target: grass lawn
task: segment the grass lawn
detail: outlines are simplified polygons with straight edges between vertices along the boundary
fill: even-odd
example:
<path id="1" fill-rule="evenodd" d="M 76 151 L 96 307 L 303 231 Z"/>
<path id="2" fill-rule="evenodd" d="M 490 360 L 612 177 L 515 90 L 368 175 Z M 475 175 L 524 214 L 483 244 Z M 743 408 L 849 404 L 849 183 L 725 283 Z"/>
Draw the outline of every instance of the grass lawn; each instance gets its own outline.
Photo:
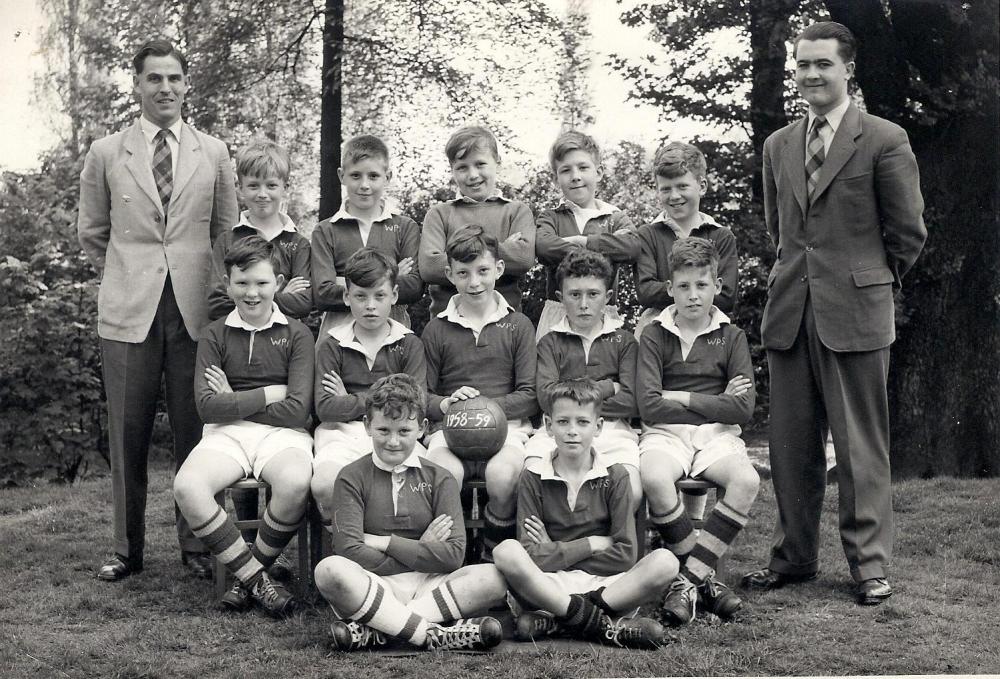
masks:
<path id="1" fill-rule="evenodd" d="M 897 525 L 896 559 L 891 576 L 897 594 L 881 607 L 861 608 L 853 604 L 851 584 L 836 531 L 836 488 L 831 485 L 824 518 L 822 573 L 817 581 L 767 594 L 747 596 L 746 611 L 738 622 L 723 624 L 709 615 L 676 632 L 676 642 L 652 653 L 556 644 L 516 653 L 468 654 L 420 653 L 409 655 L 331 652 L 327 644 L 328 608 L 310 608 L 286 621 L 273 621 L 255 613 L 237 617 L 216 612 L 209 582 L 190 578 L 181 566 L 174 536 L 169 490 L 172 475 L 162 463 L 152 470 L 145 573 L 116 584 L 101 583 L 93 577 L 110 541 L 110 480 L 102 477 L 70 486 L 47 485 L 0 490 L 0 528 L 2 571 L 10 577 L 0 597 L 0 677 L 378 677 L 431 676 L 440 679 L 475 676 L 499 678 L 771 674 L 812 675 L 935 673 L 1000 673 L 1000 481 L 941 479 L 900 483 L 894 487 Z M 749 524 L 730 554 L 726 579 L 732 583 L 743 571 L 764 564 L 774 515 L 771 485 L 765 481 Z"/>

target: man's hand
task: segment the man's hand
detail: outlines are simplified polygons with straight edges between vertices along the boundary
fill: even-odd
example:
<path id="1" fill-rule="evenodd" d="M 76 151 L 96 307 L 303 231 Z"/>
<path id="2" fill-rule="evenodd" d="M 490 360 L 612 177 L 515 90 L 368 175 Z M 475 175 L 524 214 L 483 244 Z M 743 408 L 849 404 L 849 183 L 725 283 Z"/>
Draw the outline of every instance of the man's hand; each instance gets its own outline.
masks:
<path id="1" fill-rule="evenodd" d="M 363 536 L 363 541 L 365 545 L 384 553 L 387 550 L 391 536 L 381 536 L 365 533 Z"/>
<path id="2" fill-rule="evenodd" d="M 283 401 L 287 396 L 287 385 L 268 385 L 264 387 L 265 399 L 266 405 L 269 405 Z"/>
<path id="3" fill-rule="evenodd" d="M 564 241 L 570 244 L 582 247 L 586 247 L 587 241 L 587 236 L 581 235 L 575 235 L 571 236 L 567 236 L 563 237 Z"/>
<path id="4" fill-rule="evenodd" d="M 526 534 L 531 541 L 537 544 L 543 544 L 552 542 L 547 533 L 544 523 L 536 516 L 533 515 L 526 518 L 524 522 L 524 529 Z"/>
<path id="5" fill-rule="evenodd" d="M 450 536 L 454 523 L 453 518 L 447 514 L 442 514 L 435 518 L 427 527 L 419 540 L 421 542 L 443 542 Z"/>
<path id="6" fill-rule="evenodd" d="M 517 231 L 512 233 L 504 240 L 502 244 L 506 245 L 510 245 L 518 241 L 526 241 L 520 231 Z"/>
<path id="7" fill-rule="evenodd" d="M 344 385 L 342 380 L 337 373 L 333 371 L 329 371 L 323 375 L 321 383 L 325 392 L 328 394 L 335 396 L 344 396 L 348 393 Z"/>
<path id="8" fill-rule="evenodd" d="M 310 289 L 311 284 L 308 278 L 296 276 L 289 280 L 281 292 L 288 294 L 292 294 Z"/>
<path id="9" fill-rule="evenodd" d="M 410 257 L 406 257 L 401 260 L 397 263 L 398 272 L 398 276 L 404 276 L 409 274 L 412 272 L 414 265 L 414 259 Z"/>
<path id="10" fill-rule="evenodd" d="M 737 375 L 730 380 L 724 392 L 724 394 L 735 396 L 740 396 L 748 392 L 754 383 L 748 378 L 741 375 Z"/>
<path id="11" fill-rule="evenodd" d="M 223 370 L 217 366 L 212 365 L 205 371 L 204 376 L 209 386 L 216 394 L 223 393 L 234 393 Z"/>
<path id="12" fill-rule="evenodd" d="M 451 406 L 456 402 L 460 400 L 467 400 L 479 396 L 480 394 L 479 390 L 473 387 L 467 386 L 463 386 L 458 389 L 449 397 L 442 400 L 441 405 L 442 413 L 447 413 Z"/>
<path id="13" fill-rule="evenodd" d="M 613 388 L 614 394 L 616 394 L 620 393 L 621 389 L 622 388 L 620 383 L 616 381 L 613 381 Z"/>
<path id="14" fill-rule="evenodd" d="M 676 391 L 666 390 L 662 392 L 662 398 L 665 400 L 670 400 L 681 404 L 686 407 L 690 407 L 690 392 L 684 391 Z"/>
<path id="15" fill-rule="evenodd" d="M 594 554 L 604 550 L 609 549 L 613 546 L 613 542 L 609 536 L 588 536 L 588 540 L 591 549 L 591 553 Z"/>

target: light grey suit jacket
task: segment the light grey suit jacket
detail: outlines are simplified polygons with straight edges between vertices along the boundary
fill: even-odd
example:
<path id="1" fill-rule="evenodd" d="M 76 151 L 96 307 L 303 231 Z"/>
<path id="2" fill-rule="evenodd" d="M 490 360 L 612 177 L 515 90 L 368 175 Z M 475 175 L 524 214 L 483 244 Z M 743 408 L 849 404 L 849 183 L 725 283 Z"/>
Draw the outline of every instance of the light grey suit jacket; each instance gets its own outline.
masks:
<path id="1" fill-rule="evenodd" d="M 893 123 L 860 111 L 852 102 L 836 132 L 822 167 L 812 201 L 808 201 L 805 161 L 806 117 L 772 134 L 765 142 L 763 154 L 764 200 L 766 224 L 778 256 L 768 280 L 768 298 L 762 322 L 762 337 L 765 348 L 780 350 L 791 348 L 798 333 L 807 296 L 811 299 L 817 330 L 822 343 L 834 351 L 868 351 L 888 346 L 895 338 L 893 294 L 920 252 L 927 235 L 922 216 L 923 207 L 917 165 L 904 130 Z"/>
<path id="2" fill-rule="evenodd" d="M 93 142 L 81 173 L 78 236 L 85 253 L 101 273 L 98 307 L 98 331 L 101 338 L 134 343 L 143 342 L 149 332 L 168 272 L 176 301 L 190 335 L 195 341 L 208 321 L 207 304 L 212 245 L 216 235 L 238 222 L 238 210 L 231 161 L 225 142 L 182 124 L 176 170 L 167 216 L 163 211 L 153 174 L 147 145 L 138 121 L 126 129 Z"/>

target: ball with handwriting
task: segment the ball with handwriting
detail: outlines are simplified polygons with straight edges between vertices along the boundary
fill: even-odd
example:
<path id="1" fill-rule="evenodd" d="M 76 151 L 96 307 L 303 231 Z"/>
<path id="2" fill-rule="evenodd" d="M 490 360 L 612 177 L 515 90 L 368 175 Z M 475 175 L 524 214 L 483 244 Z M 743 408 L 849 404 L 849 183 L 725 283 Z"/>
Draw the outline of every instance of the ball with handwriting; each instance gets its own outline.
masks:
<path id="1" fill-rule="evenodd" d="M 506 418 L 500 406 L 494 401 L 484 396 L 478 396 L 470 399 L 457 401 L 449 408 L 444 419 L 444 436 L 450 450 L 461 459 L 472 460 L 482 460 L 489 459 L 501 449 L 506 439 L 508 427 Z"/>

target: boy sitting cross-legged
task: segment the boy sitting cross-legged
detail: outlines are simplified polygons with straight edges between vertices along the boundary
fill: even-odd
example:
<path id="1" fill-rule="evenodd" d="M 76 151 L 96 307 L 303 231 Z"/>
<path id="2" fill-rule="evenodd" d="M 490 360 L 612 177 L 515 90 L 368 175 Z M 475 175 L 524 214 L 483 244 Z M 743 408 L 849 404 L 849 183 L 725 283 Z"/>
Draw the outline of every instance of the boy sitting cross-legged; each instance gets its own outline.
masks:
<path id="1" fill-rule="evenodd" d="M 494 549 L 495 564 L 510 584 L 512 609 L 525 607 L 542 612 L 521 613 L 517 619 L 517 636 L 522 639 L 534 639 L 561 632 L 578 638 L 627 647 L 652 648 L 663 642 L 663 627 L 651 619 L 625 617 L 642 603 L 660 596 L 677 572 L 677 560 L 669 551 L 657 548 L 636 563 L 635 526 L 628 475 L 620 464 L 610 464 L 592 445 L 601 430 L 602 391 L 593 381 L 585 378 L 561 382 L 550 389 L 551 409 L 544 416 L 545 426 L 557 446 L 551 456 L 533 462 L 520 476 L 517 519 L 519 540 L 507 540 Z"/>
<path id="2" fill-rule="evenodd" d="M 465 529 L 457 482 L 446 470 L 416 454 L 416 445 L 427 424 L 423 385 L 407 375 L 395 374 L 379 379 L 365 395 L 365 427 L 372 438 L 372 453 L 346 466 L 337 479 L 334 506 L 333 541 L 336 555 L 325 558 L 315 569 L 316 585 L 340 619 L 331 625 L 334 646 L 340 650 L 353 650 L 385 644 L 388 636 L 425 648 L 483 650 L 499 644 L 502 634 L 500 623 L 492 617 L 466 618 L 503 600 L 507 585 L 495 567 L 485 564 L 461 567 L 465 549 Z"/>
<path id="3" fill-rule="evenodd" d="M 484 556 L 500 541 L 515 534 L 515 496 L 517 480 L 524 463 L 524 445 L 533 431 L 529 419 L 538 409 L 535 393 L 536 352 L 533 327 L 527 317 L 515 311 L 494 288 L 504 271 L 504 260 L 500 258 L 497 240 L 480 226 L 474 224 L 454 234 L 447 247 L 447 275 L 459 292 L 449 300 L 447 307 L 428 323 L 422 335 L 425 349 L 429 398 L 428 416 L 433 420 L 442 420 L 455 402 L 483 395 L 496 401 L 508 420 L 508 433 L 502 448 L 485 463 L 485 482 L 489 498 L 484 513 Z M 427 443 L 428 458 L 449 470 L 461 484 L 465 475 L 464 463 L 447 445 L 442 429 L 432 433 Z"/>
<path id="4" fill-rule="evenodd" d="M 273 301 L 282 276 L 276 276 L 273 245 L 256 235 L 236 241 L 226 255 L 227 285 L 236 309 L 207 326 L 198 344 L 195 385 L 198 412 L 205 423 L 203 437 L 176 474 L 173 488 L 177 504 L 195 534 L 237 579 L 233 589 L 222 599 L 226 608 L 244 609 L 251 599 L 273 616 L 291 612 L 295 602 L 287 592 L 273 584 L 266 570 L 295 534 L 307 504 L 311 474 L 311 438 L 306 432 L 311 410 L 314 351 L 312 335 L 302 322 L 287 318 Z M 251 476 L 268 482 L 272 493 L 253 547 L 248 546 L 225 511 L 215 502 L 215 495 L 234 482 Z"/>
<path id="5" fill-rule="evenodd" d="M 315 454 L 313 465 L 312 493 L 318 504 L 325 525 L 329 526 L 336 478 L 345 465 L 372 453 L 372 439 L 364 427 L 365 396 L 373 383 L 388 374 L 403 373 L 413 376 L 422 389 L 426 382 L 424 349 L 420 339 L 401 323 L 390 318 L 391 311 L 398 298 L 397 266 L 386 254 L 372 248 L 361 248 L 348 259 L 344 271 L 346 286 L 343 296 L 354 320 L 331 328 L 320 340 L 316 355 L 315 407 L 320 424 L 315 431 Z M 419 455 L 424 453 L 424 448 L 417 443 Z"/>
<path id="6" fill-rule="evenodd" d="M 538 343 L 537 394 L 543 412 L 551 412 L 551 392 L 561 381 L 588 376 L 596 382 L 604 399 L 601 409 L 604 425 L 592 444 L 608 464 L 621 463 L 629 474 L 633 512 L 642 500 L 642 487 L 639 475 L 639 457 L 638 438 L 629 421 L 638 414 L 635 398 L 636 361 L 638 344 L 633 334 L 622 329 L 623 321 L 606 314 L 606 305 L 615 272 L 606 257 L 594 252 L 580 249 L 567 255 L 556 270 L 557 294 L 566 313 Z M 526 444 L 526 456 L 530 458 L 549 457 L 556 444 L 544 426 Z"/>
<path id="7" fill-rule="evenodd" d="M 718 277 L 718 254 L 710 241 L 692 236 L 675 242 L 671 251 L 668 289 L 674 301 L 645 328 L 640 341 L 637 397 L 643 425 L 640 441 L 641 475 L 652 522 L 666 546 L 682 561 L 681 571 L 664 602 L 664 618 L 675 624 L 686 624 L 694 618 L 698 596 L 706 609 L 724 618 L 732 617 L 743 604 L 737 595 L 713 577 L 718 561 L 746 523 L 760 480 L 748 457 L 739 426 L 751 420 L 755 399 L 751 360 L 746 336 L 712 302 L 721 284 Z M 705 479 L 724 489 L 724 498 L 717 503 L 697 536 L 674 485 L 685 476 Z"/>

